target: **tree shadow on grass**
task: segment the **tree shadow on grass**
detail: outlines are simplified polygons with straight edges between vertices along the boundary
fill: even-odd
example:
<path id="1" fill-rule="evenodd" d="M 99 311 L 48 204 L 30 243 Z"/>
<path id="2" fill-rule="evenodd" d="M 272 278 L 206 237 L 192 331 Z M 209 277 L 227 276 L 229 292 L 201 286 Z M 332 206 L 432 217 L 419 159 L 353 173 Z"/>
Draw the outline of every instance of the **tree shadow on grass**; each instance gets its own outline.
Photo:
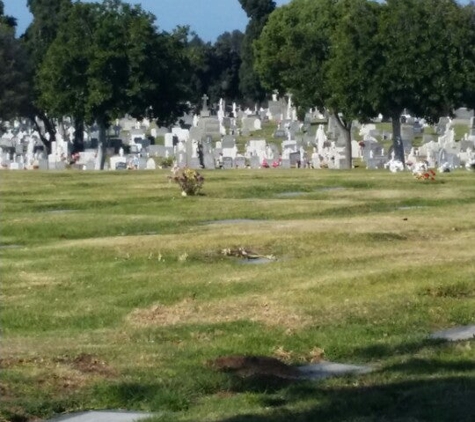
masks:
<path id="1" fill-rule="evenodd" d="M 220 422 L 301 422 L 306 421 L 347 422 L 351 421 L 366 422 L 417 422 L 473 422 L 475 418 L 475 380 L 473 376 L 455 376 L 436 379 L 423 379 L 370 386 L 356 387 L 327 388 L 305 382 L 290 388 L 280 397 L 271 397 L 263 399 L 263 406 L 275 408 L 267 414 L 242 415 L 226 419 Z M 306 410 L 292 410 L 299 407 Z"/>
<path id="2" fill-rule="evenodd" d="M 358 381 L 360 385 L 351 385 L 347 381 L 343 387 L 334 387 L 320 381 L 305 381 L 268 389 L 260 389 L 262 406 L 268 408 L 268 414 L 242 415 L 226 419 L 220 422 L 291 422 L 313 421 L 340 422 L 475 422 L 475 362 L 467 359 L 451 361 L 434 358 L 421 358 L 417 357 L 389 365 L 369 376 L 377 376 L 377 384 L 368 386 L 364 376 L 351 378 Z M 370 358 L 413 354 L 427 348 L 448 347 L 446 342 L 423 341 L 391 346 L 378 346 L 357 350 L 355 356 Z M 388 381 L 379 381 L 383 375 L 387 375 Z M 256 391 L 256 386 L 253 387 L 250 391 Z M 241 387 L 246 387 L 242 382 Z"/>
<path id="3" fill-rule="evenodd" d="M 181 390 L 177 388 L 172 388 L 165 386 L 161 383 L 152 383 L 122 382 L 115 384 L 103 384 L 96 387 L 95 396 L 99 397 L 103 407 L 120 409 L 149 410 L 157 411 L 161 410 L 166 411 L 186 411 L 190 405 L 190 398 L 186 391 Z"/>

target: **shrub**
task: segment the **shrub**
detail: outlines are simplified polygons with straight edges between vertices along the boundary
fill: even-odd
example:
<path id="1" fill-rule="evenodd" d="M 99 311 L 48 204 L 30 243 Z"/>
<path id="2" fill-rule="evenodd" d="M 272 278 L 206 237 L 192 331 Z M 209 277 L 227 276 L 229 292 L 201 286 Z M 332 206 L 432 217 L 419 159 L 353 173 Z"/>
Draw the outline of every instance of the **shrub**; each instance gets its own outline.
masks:
<path id="1" fill-rule="evenodd" d="M 191 195 L 192 196 L 198 194 L 202 187 L 204 183 L 204 177 L 200 173 L 195 170 L 187 168 L 183 168 L 175 171 L 172 179 L 177 183 L 178 183 L 182 190 L 182 195 L 185 196 Z"/>
<path id="2" fill-rule="evenodd" d="M 161 157 L 159 160 L 159 166 L 161 166 L 163 168 L 167 168 L 172 167 L 175 159 L 174 155 L 169 157 Z"/>

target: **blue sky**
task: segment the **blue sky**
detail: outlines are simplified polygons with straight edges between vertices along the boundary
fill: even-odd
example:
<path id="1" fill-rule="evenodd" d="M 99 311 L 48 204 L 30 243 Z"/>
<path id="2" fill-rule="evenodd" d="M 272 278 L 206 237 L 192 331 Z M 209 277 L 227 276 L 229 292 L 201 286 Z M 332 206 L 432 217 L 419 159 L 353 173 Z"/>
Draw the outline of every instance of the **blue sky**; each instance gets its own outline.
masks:
<path id="1" fill-rule="evenodd" d="M 132 0 L 128 3 L 141 5 L 143 9 L 153 13 L 157 18 L 157 24 L 161 30 L 170 31 L 178 25 L 188 25 L 202 38 L 206 41 L 214 41 L 216 37 L 226 31 L 237 29 L 244 30 L 248 20 L 240 5 L 238 0 Z M 27 0 L 4 0 L 6 14 L 13 16 L 18 19 L 17 35 L 21 35 L 29 24 L 32 18 L 26 5 Z M 291 0 L 275 0 L 277 5 L 288 4 Z"/>

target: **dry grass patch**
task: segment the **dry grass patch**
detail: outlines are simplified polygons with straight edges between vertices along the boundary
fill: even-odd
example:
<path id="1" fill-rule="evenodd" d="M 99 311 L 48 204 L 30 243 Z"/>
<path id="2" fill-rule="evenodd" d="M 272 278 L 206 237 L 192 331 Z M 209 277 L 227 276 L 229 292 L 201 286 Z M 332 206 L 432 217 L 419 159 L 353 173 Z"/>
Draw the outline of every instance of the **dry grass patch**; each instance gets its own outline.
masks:
<path id="1" fill-rule="evenodd" d="M 16 289 L 28 289 L 36 287 L 48 287 L 57 285 L 62 283 L 57 277 L 47 274 L 35 272 L 31 272 L 21 271 L 15 275 L 15 283 L 9 287 Z"/>
<path id="2" fill-rule="evenodd" d="M 78 372 L 84 374 L 98 375 L 107 377 L 116 376 L 116 371 L 102 359 L 96 355 L 86 353 L 82 353 L 76 356 L 72 356 L 66 355 L 54 357 L 49 356 L 45 357 L 44 356 L 8 357 L 0 358 L 0 366 L 2 369 L 23 368 L 29 367 L 36 371 L 42 371 L 48 368 L 48 372 L 62 374 L 66 373 L 71 375 L 71 372 Z"/>
<path id="3" fill-rule="evenodd" d="M 297 312 L 295 308 L 285 305 L 279 300 L 262 296 L 249 296 L 242 298 L 235 298 L 231 300 L 212 301 L 205 303 L 196 301 L 192 299 L 186 299 L 178 303 L 169 306 L 158 304 L 146 309 L 137 309 L 127 316 L 127 321 L 133 325 L 141 327 L 148 326 L 169 326 L 191 324 L 211 324 L 243 320 L 247 320 L 261 323 L 267 326 L 278 327 L 284 327 L 288 329 L 296 329 L 306 325 L 311 321 L 305 314 Z"/>

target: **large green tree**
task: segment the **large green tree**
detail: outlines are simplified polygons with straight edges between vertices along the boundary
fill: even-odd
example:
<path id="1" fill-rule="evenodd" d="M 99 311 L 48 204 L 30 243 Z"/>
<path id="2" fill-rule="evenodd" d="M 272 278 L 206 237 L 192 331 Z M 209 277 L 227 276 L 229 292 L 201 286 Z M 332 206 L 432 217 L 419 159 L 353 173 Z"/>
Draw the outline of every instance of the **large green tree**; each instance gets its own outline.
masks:
<path id="1" fill-rule="evenodd" d="M 462 6 L 454 0 L 387 0 L 383 6 L 379 21 L 378 40 L 378 48 L 380 64 L 373 75 L 370 95 L 377 99 L 377 108 L 385 115 L 392 118 L 395 157 L 404 162 L 404 154 L 401 140 L 400 117 L 405 108 L 415 115 L 434 121 L 441 115 L 449 115 L 456 106 L 463 104 L 468 81 L 474 68 L 474 53 L 473 34 L 470 38 L 467 16 Z"/>
<path id="2" fill-rule="evenodd" d="M 275 9 L 276 5 L 273 0 L 239 0 L 243 9 L 246 13 L 249 19 L 244 38 L 242 41 L 241 56 L 242 61 L 239 74 L 240 82 L 240 90 L 245 100 L 250 101 L 260 101 L 265 100 L 266 92 L 262 85 L 254 66 L 255 61 L 253 44 L 259 37 L 270 15 Z"/>
<path id="3" fill-rule="evenodd" d="M 189 71 L 184 50 L 184 31 L 170 34 L 158 31 L 154 24 L 154 16 L 145 12 L 138 6 L 134 6 L 115 0 L 107 0 L 102 3 L 74 3 L 59 26 L 57 35 L 47 52 L 39 73 L 40 104 L 51 115 L 57 117 L 69 115 L 91 123 L 95 120 L 99 127 L 99 140 L 104 152 L 106 145 L 106 129 L 113 120 L 127 113 L 140 119 L 147 115 L 163 124 L 170 124 L 184 111 L 186 95 L 185 79 Z"/>
<path id="4" fill-rule="evenodd" d="M 295 0 L 289 4 L 278 8 L 271 15 L 259 38 L 255 43 L 255 68 L 264 86 L 269 90 L 277 89 L 281 94 L 291 90 L 294 100 L 300 105 L 306 107 L 316 106 L 321 107 L 325 106 L 326 92 L 324 66 L 329 57 L 330 51 L 330 39 L 335 20 L 334 9 L 335 0 Z"/>
<path id="5" fill-rule="evenodd" d="M 366 104 L 363 87 L 359 80 L 361 74 L 360 69 L 353 67 L 358 58 L 348 64 L 346 54 L 350 42 L 346 39 L 352 35 L 354 40 L 367 38 L 365 31 L 371 29 L 359 28 L 358 18 L 363 17 L 369 21 L 374 21 L 372 6 L 368 6 L 365 0 L 295 0 L 273 12 L 259 39 L 255 44 L 256 69 L 267 89 L 277 89 L 281 92 L 290 92 L 298 106 L 306 108 L 314 106 L 327 109 L 334 116 L 345 136 L 345 150 L 346 166 L 351 169 L 351 127 L 353 119 L 371 113 L 370 107 Z M 346 85 L 343 90 L 334 91 L 339 82 L 343 80 Z M 355 78 L 359 83 L 354 83 Z"/>

